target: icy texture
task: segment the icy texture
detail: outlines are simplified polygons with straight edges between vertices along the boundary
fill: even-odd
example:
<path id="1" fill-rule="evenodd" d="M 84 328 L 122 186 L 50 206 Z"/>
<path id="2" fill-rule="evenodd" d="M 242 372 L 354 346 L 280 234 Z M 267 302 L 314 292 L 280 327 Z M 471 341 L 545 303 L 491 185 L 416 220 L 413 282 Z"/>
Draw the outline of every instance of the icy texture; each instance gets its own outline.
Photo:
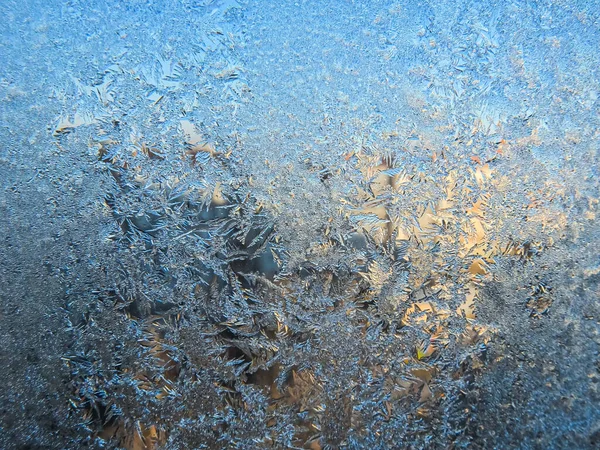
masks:
<path id="1" fill-rule="evenodd" d="M 181 1 L 177 2 L 32 2 L 0 4 L 6 25 L 0 34 L 0 119 L 3 257 L 0 327 L 4 377 L 0 445 L 4 448 L 246 449 L 279 448 L 596 448 L 600 443 L 600 358 L 598 186 L 600 5 L 596 2 L 332 2 Z"/>

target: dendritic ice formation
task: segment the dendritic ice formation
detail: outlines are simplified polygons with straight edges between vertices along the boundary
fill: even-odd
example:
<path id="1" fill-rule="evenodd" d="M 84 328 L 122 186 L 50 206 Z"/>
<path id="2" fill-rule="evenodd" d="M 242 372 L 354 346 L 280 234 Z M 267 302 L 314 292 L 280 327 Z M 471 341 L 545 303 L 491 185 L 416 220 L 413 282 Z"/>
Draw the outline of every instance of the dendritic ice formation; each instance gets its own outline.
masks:
<path id="1" fill-rule="evenodd" d="M 598 208 L 597 165 L 580 161 L 597 161 L 597 128 L 584 126 L 582 117 L 591 117 L 598 94 L 581 85 L 548 89 L 545 70 L 528 70 L 535 55 L 513 32 L 509 13 L 537 24 L 538 14 L 527 7 L 507 6 L 504 15 L 462 5 L 459 13 L 436 8 L 394 4 L 373 15 L 355 2 L 333 2 L 345 22 L 323 24 L 320 8 L 305 7 L 306 29 L 293 8 L 255 7 L 233 1 L 183 2 L 177 17 L 197 17 L 195 38 L 188 43 L 182 26 L 161 51 L 145 51 L 122 30 L 123 49 L 98 73 L 70 75 L 69 85 L 50 94 L 65 107 L 48 132 L 59 160 L 78 153 L 102 187 L 93 212 L 103 227 L 88 239 L 107 251 L 93 255 L 97 283 L 90 292 L 71 291 L 62 311 L 72 342 L 61 357 L 69 372 L 70 417 L 77 417 L 84 443 L 101 448 L 139 450 L 205 448 L 288 448 L 309 449 L 466 448 L 479 436 L 477 446 L 504 444 L 486 420 L 485 406 L 510 416 L 516 408 L 511 397 L 481 401 L 478 379 L 496 376 L 512 396 L 512 383 L 498 367 L 516 367 L 515 358 L 502 354 L 512 318 L 541 324 L 556 307 L 557 291 L 571 293 L 555 283 L 567 277 L 567 256 L 544 256 L 573 244 L 593 226 Z M 530 371 L 554 377 L 556 364 L 531 359 Z M 589 263 L 582 279 L 591 286 L 598 275 L 598 266 Z M 559 52 L 560 44 L 549 35 L 534 44 Z M 565 273 L 563 278 L 549 275 L 553 263 Z M 506 311 L 506 317 L 492 318 L 490 311 Z M 583 116 L 564 113 L 581 107 Z M 479 314 L 485 295 L 487 315 Z"/>
<path id="2" fill-rule="evenodd" d="M 178 131 L 180 145 L 174 151 L 146 143 L 142 136 L 133 136 L 128 145 L 107 134 L 90 142 L 108 187 L 103 208 L 114 224 L 105 237 L 114 248 L 113 267 L 105 267 L 112 284 L 97 291 L 98 308 L 71 325 L 79 350 L 63 356 L 73 376 L 73 406 L 94 439 L 131 449 L 180 448 L 252 447 L 333 448 L 342 445 L 391 445 L 389 440 L 415 439 L 423 422 L 459 427 L 469 413 L 460 406 L 464 387 L 487 362 L 487 343 L 496 330 L 477 319 L 478 291 L 493 278 L 496 264 L 528 264 L 565 229 L 565 213 L 553 208 L 562 191 L 550 188 L 523 199 L 513 195 L 518 147 L 504 140 L 492 144 L 489 159 L 465 158 L 460 145 L 429 151 L 425 159 L 414 138 L 399 146 L 392 141 L 368 142 L 340 156 L 339 166 L 310 170 L 324 189 L 335 189 L 341 179 L 348 194 L 336 193 L 337 204 L 323 205 L 323 213 L 332 215 L 310 234 L 318 237 L 306 248 L 293 242 L 294 230 L 284 230 L 276 206 L 281 192 L 271 191 L 270 202 L 256 200 L 255 189 L 265 198 L 260 182 L 252 179 L 235 158 L 237 142 L 216 144 L 187 120 L 181 120 Z M 523 306 L 538 316 L 551 306 L 552 290 L 541 281 Z M 94 339 L 103 339 L 108 354 L 99 354 Z M 311 211 L 297 209 L 295 216 L 312 215 Z"/>

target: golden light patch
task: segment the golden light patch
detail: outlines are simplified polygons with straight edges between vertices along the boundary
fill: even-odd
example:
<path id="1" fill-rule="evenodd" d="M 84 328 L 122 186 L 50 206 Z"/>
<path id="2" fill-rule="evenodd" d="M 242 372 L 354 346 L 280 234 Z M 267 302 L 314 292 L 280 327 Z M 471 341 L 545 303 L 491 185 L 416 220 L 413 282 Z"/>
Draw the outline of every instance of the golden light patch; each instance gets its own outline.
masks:
<path id="1" fill-rule="evenodd" d="M 201 134 L 197 130 L 195 126 L 189 120 L 180 120 L 180 126 L 185 137 L 185 142 L 188 146 L 188 154 L 195 156 L 199 153 L 205 153 L 215 157 L 216 152 L 214 144 L 208 142 L 208 140 Z"/>
<path id="2" fill-rule="evenodd" d="M 467 291 L 465 295 L 465 299 L 463 303 L 458 307 L 457 312 L 458 315 L 467 319 L 475 319 L 475 301 L 477 294 L 478 290 L 474 285 L 470 284 L 467 288 Z"/>

